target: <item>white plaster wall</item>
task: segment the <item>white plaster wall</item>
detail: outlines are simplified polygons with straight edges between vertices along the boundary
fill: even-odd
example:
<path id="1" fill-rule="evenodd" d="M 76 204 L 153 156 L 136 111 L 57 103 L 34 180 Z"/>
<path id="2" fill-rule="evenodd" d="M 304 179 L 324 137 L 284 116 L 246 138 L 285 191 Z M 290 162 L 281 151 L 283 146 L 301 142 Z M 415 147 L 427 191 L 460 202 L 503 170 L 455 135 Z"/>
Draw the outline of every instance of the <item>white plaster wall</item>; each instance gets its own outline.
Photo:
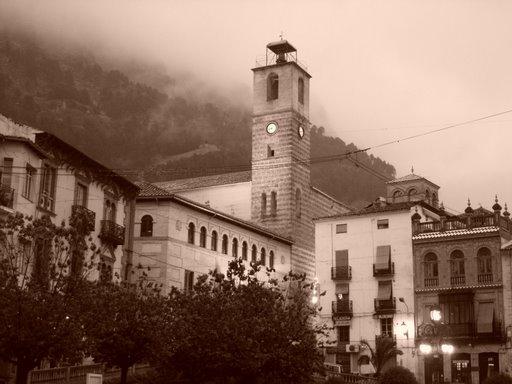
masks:
<path id="1" fill-rule="evenodd" d="M 334 265 L 334 255 L 336 250 L 348 249 L 349 264 L 352 268 L 352 278 L 349 283 L 349 296 L 353 303 L 353 317 L 350 323 L 350 335 L 351 343 L 356 344 L 362 339 L 373 340 L 380 334 L 380 321 L 374 317 L 374 300 L 377 296 L 379 278 L 373 277 L 373 265 L 375 261 L 377 245 L 391 245 L 391 260 L 395 265 L 395 273 L 393 277 L 393 295 L 396 299 L 396 313 L 394 317 L 394 329 L 398 346 L 405 353 L 396 360 L 415 373 L 416 365 L 412 353 L 414 345 L 414 314 L 413 265 L 411 216 L 415 209 L 409 211 L 401 211 L 355 216 L 347 216 L 341 219 L 317 221 L 315 229 L 316 243 L 316 271 L 321 290 L 326 290 L 326 295 L 321 298 L 321 319 L 332 326 L 331 302 L 335 300 L 335 282 L 331 278 L 331 269 Z M 389 229 L 377 229 L 378 219 L 389 219 Z M 347 233 L 335 234 L 336 224 L 347 223 Z M 399 301 L 400 296 L 404 298 L 408 308 Z M 330 340 L 336 340 L 336 334 L 334 330 Z M 404 334 L 406 329 L 408 333 L 408 339 Z M 405 322 L 405 328 L 400 325 Z"/>
<path id="2" fill-rule="evenodd" d="M 176 193 L 182 196 L 198 203 L 208 205 L 212 208 L 237 217 L 244 220 L 250 220 L 251 216 L 251 182 L 242 182 L 244 183 L 228 184 L 224 185 L 193 189 Z"/>

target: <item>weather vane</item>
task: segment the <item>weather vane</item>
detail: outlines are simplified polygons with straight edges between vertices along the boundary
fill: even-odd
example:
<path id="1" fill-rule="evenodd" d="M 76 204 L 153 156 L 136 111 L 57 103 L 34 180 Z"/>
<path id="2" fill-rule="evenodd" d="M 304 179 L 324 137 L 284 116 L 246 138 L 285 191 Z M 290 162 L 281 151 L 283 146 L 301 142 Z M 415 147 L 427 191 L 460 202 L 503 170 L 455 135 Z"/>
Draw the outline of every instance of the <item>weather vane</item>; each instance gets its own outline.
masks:
<path id="1" fill-rule="evenodd" d="M 283 32 L 282 30 L 279 36 L 281 41 L 283 40 Z"/>

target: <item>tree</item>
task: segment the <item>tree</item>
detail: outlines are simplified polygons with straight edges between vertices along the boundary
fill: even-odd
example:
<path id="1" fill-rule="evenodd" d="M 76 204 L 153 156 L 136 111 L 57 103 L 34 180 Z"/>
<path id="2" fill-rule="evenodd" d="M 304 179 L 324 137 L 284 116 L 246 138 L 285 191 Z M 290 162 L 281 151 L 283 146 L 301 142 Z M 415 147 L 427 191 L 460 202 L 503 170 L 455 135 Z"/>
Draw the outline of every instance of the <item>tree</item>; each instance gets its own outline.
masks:
<path id="1" fill-rule="evenodd" d="M 70 362 L 81 360 L 83 353 L 83 329 L 80 317 L 80 307 L 86 305 L 87 276 L 93 265 L 96 254 L 95 247 L 90 241 L 83 238 L 89 234 L 76 227 L 55 226 L 47 216 L 34 220 L 18 213 L 0 221 L 0 358 L 16 365 L 16 384 L 26 384 L 29 371 L 45 360 L 53 363 L 65 361 Z M 72 274 L 70 270 L 75 258 L 79 256 L 81 269 Z M 83 222 L 78 217 L 76 223 Z"/>
<path id="2" fill-rule="evenodd" d="M 165 298 L 159 295 L 159 290 L 142 281 L 138 284 L 117 283 L 98 281 L 91 292 L 94 299 L 94 304 L 89 314 L 86 326 L 87 341 L 90 345 L 92 355 L 95 361 L 105 363 L 109 366 L 119 367 L 121 371 L 121 384 L 126 384 L 128 369 L 135 364 L 149 361 L 157 347 L 160 339 L 160 330 L 165 324 L 165 313 L 167 309 Z"/>
<path id="3" fill-rule="evenodd" d="M 389 369 L 384 372 L 379 379 L 379 384 L 419 384 L 412 372 L 406 368 L 401 366 L 397 366 Z"/>
<path id="4" fill-rule="evenodd" d="M 230 262 L 226 276 L 215 271 L 200 277 L 191 292 L 174 289 L 169 296 L 173 315 L 168 330 L 166 358 L 162 363 L 164 367 L 179 372 L 188 383 L 232 383 L 311 383 L 314 371 L 321 370 L 323 359 L 317 352 L 316 334 L 323 330 L 315 328 L 310 318 L 318 312 L 310 303 L 311 284 L 305 281 L 305 276 L 291 273 L 284 278 L 283 285 L 279 285 L 277 280 L 259 281 L 257 277 L 260 266 L 253 263 L 248 271 L 240 258 Z"/>
<path id="5" fill-rule="evenodd" d="M 380 376 L 381 371 L 384 366 L 390 359 L 394 358 L 398 355 L 402 355 L 404 353 L 397 348 L 396 342 L 393 338 L 384 336 L 377 336 L 375 340 L 375 348 L 373 348 L 368 341 L 364 339 L 360 342 L 362 346 L 367 348 L 370 352 L 370 360 L 375 370 L 375 376 Z"/>

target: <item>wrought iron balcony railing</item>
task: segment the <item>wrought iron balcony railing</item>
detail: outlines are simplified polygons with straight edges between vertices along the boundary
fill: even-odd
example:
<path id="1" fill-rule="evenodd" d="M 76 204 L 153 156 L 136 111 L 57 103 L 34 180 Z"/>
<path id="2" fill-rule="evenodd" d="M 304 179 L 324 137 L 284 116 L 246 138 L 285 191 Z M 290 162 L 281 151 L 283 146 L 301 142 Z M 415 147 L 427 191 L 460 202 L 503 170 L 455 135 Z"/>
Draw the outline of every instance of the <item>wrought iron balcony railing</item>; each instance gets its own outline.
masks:
<path id="1" fill-rule="evenodd" d="M 353 277 L 352 276 L 351 266 L 343 266 L 339 267 L 332 267 L 331 270 L 331 276 L 332 280 L 349 280 Z"/>
<path id="2" fill-rule="evenodd" d="M 0 185 L 0 206 L 2 206 L 13 209 L 14 197 L 14 189 L 9 186 L 5 185 Z"/>
<path id="3" fill-rule="evenodd" d="M 439 284 L 439 278 L 437 277 L 425 277 L 424 280 L 424 286 L 427 287 L 437 287 Z"/>
<path id="4" fill-rule="evenodd" d="M 396 298 L 392 297 L 394 298 L 386 300 L 374 299 L 374 306 L 376 313 L 394 313 L 396 310 Z"/>
<path id="5" fill-rule="evenodd" d="M 99 236 L 102 240 L 113 245 L 120 245 L 124 244 L 125 227 L 119 225 L 114 222 L 110 220 L 101 220 L 101 228 Z"/>
<path id="6" fill-rule="evenodd" d="M 373 264 L 373 277 L 382 276 L 394 275 L 394 262 L 390 262 L 386 268 L 377 268 L 376 264 Z"/>
<path id="7" fill-rule="evenodd" d="M 488 284 L 493 282 L 493 274 L 491 273 L 479 273 L 477 277 L 478 281 L 478 283 Z"/>
<path id="8" fill-rule="evenodd" d="M 70 225 L 75 228 L 82 233 L 87 232 L 93 232 L 95 229 L 95 212 L 88 209 L 80 205 L 72 205 L 72 211 L 70 219 Z"/>
<path id="9" fill-rule="evenodd" d="M 348 316 L 352 317 L 353 313 L 353 309 L 352 300 L 345 299 L 343 300 L 332 301 L 332 313 L 333 315 L 342 316 Z"/>
<path id="10" fill-rule="evenodd" d="M 456 286 L 463 285 L 466 283 L 465 275 L 459 275 L 457 276 L 451 276 L 450 279 L 450 283 L 452 286 Z"/>

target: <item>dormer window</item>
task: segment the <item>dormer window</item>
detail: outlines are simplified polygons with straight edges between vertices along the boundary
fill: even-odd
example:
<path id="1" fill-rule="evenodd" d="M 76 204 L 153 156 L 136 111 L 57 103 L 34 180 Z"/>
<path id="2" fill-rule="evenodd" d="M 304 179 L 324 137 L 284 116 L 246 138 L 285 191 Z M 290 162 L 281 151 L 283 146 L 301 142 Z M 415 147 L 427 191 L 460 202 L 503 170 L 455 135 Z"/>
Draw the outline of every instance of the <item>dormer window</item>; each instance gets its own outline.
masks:
<path id="1" fill-rule="evenodd" d="M 267 79 L 267 100 L 269 101 L 278 99 L 279 85 L 279 78 L 277 74 L 275 73 L 270 73 Z"/>

